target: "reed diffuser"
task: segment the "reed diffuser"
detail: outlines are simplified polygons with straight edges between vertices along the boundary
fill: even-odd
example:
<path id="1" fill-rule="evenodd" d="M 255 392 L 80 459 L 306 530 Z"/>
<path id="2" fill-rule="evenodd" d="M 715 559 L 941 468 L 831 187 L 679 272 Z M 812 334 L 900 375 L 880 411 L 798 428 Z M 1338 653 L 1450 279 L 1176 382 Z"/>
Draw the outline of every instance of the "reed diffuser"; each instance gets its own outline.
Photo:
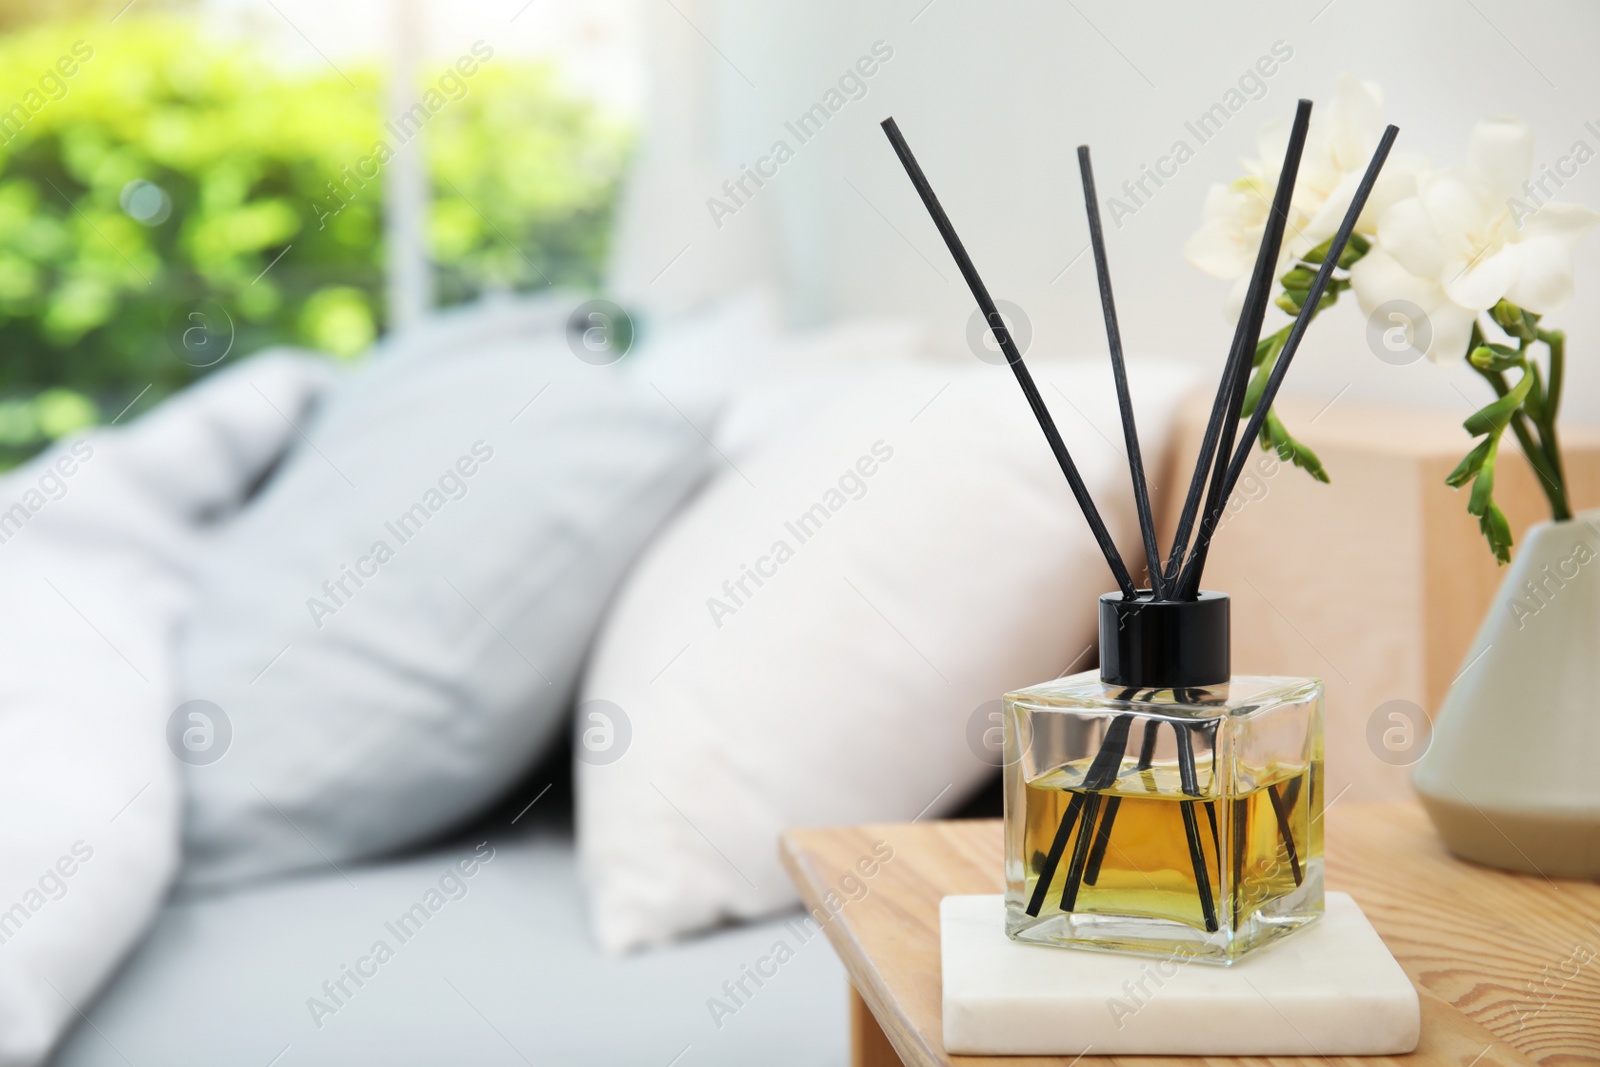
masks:
<path id="1" fill-rule="evenodd" d="M 1227 503 L 1399 130 L 1387 127 L 1335 236 L 1317 253 L 1323 260 L 1277 361 L 1247 411 L 1246 395 L 1310 119 L 1311 103 L 1301 99 L 1250 283 L 1169 552 L 1160 556 L 1127 379 L 1088 147 L 1077 154 L 1148 583 L 1139 587 L 1111 537 L 996 307 L 893 118 L 882 122 L 887 136 L 964 277 L 1037 420 L 1119 588 L 1099 598 L 1099 669 L 1047 682 L 1005 696 L 1005 856 L 1007 932 L 1014 940 L 1231 963 L 1248 952 L 1313 921 L 1322 914 L 1322 684 L 1314 679 L 1231 676 L 1228 596 L 1200 588 L 1208 549 Z"/>

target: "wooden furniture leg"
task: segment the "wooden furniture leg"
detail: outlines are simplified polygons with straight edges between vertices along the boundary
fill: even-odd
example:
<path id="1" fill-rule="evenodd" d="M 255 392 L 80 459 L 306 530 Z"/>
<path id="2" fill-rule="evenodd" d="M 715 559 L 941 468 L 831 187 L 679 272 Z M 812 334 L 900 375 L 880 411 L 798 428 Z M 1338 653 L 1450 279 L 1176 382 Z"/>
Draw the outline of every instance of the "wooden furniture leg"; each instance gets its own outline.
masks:
<path id="1" fill-rule="evenodd" d="M 851 1067 L 903 1067 L 903 1062 L 893 1048 L 879 1024 L 853 984 L 850 988 Z"/>

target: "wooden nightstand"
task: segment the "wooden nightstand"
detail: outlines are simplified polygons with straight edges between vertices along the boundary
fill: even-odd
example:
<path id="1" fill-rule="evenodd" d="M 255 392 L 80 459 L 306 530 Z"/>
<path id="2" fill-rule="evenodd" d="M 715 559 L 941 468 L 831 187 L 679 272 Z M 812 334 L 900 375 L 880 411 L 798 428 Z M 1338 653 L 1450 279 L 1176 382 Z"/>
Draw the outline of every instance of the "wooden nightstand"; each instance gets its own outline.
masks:
<path id="1" fill-rule="evenodd" d="M 1334 806 L 1327 814 L 1327 886 L 1353 894 L 1422 995 L 1423 1043 L 1413 1056 L 1334 1059 L 1340 1064 L 1473 1067 L 1558 1067 L 1600 1061 L 1600 885 L 1553 881 L 1470 866 L 1447 856 L 1419 806 L 1408 804 Z M 852 1047 L 855 1066 L 1066 1067 L 1072 1059 L 948 1057 L 942 1049 L 938 908 L 943 895 L 1001 892 L 1002 840 L 998 821 L 972 821 L 797 830 L 782 838 L 782 858 L 808 909 L 838 909 L 824 927 L 852 982 Z M 1171 1067 L 1246 1061 L 1164 1058 L 1104 1060 Z M 1322 1060 L 1273 1059 L 1253 1063 L 1318 1065 Z M 893 857 L 879 863 L 887 845 Z"/>

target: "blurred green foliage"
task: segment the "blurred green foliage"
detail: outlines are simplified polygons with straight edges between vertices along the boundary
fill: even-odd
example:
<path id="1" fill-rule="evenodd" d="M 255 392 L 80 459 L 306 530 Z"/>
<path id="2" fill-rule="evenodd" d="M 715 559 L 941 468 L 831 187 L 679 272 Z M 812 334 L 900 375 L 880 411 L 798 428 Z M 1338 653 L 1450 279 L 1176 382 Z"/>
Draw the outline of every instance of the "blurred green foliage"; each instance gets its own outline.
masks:
<path id="1" fill-rule="evenodd" d="M 231 336 L 231 358 L 279 342 L 307 344 L 347 358 L 364 351 L 383 324 L 382 168 L 368 181 L 353 183 L 347 177 L 385 139 L 380 72 L 374 67 L 283 69 L 242 42 L 212 38 L 191 19 L 130 14 L 115 22 L 37 25 L 0 39 L 0 461 L 13 460 L 138 398 L 141 408 L 209 370 L 188 340 L 204 320 L 213 353 Z M 596 283 L 628 139 L 624 128 L 563 91 L 551 69 L 497 54 L 480 65 L 426 122 L 425 140 L 435 192 L 428 233 L 443 304 L 470 299 L 485 290 Z M 418 87 L 418 100 L 448 70 L 443 64 Z M 328 186 L 343 180 L 342 210 Z"/>

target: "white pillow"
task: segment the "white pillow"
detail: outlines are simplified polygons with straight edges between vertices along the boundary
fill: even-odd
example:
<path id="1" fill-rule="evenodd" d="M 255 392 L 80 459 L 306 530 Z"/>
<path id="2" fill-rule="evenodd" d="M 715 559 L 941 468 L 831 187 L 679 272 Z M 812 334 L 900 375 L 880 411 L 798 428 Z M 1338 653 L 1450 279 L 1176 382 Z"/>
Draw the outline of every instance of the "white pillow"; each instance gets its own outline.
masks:
<path id="1" fill-rule="evenodd" d="M 579 711 L 578 846 L 596 940 L 613 953 L 656 943 L 727 920 L 757 916 L 793 905 L 795 895 L 777 860 L 777 836 L 789 826 L 906 819 L 948 811 L 995 770 L 991 758 L 967 742 L 973 713 L 1006 691 L 1092 664 L 1097 596 L 1115 585 L 1008 368 L 977 365 L 888 371 L 869 377 L 806 428 L 740 461 L 739 470 L 721 475 L 647 551 L 626 583 L 598 639 Z M 1081 471 L 1132 568 L 1141 563 L 1109 369 L 1102 362 L 1040 363 L 1033 370 Z M 1173 411 L 1193 377 L 1182 366 L 1147 361 L 1131 369 L 1145 454 L 1158 472 Z"/>
<path id="2" fill-rule="evenodd" d="M 511 785 L 561 724 L 602 609 L 639 548 L 707 472 L 705 439 L 663 395 L 628 373 L 626 363 L 595 367 L 572 352 L 565 323 L 575 301 L 557 297 L 523 306 L 476 308 L 454 313 L 383 351 L 331 393 L 306 439 L 254 503 L 222 533 L 205 567 L 204 596 L 178 647 L 184 697 L 218 704 L 232 724 L 231 748 L 217 762 L 187 767 L 186 886 L 196 887 L 345 862 L 422 841 L 470 815 Z"/>
<path id="3" fill-rule="evenodd" d="M 165 738 L 176 705 L 171 640 L 179 618 L 193 605 L 195 560 L 208 518 L 234 508 L 295 437 L 292 425 L 333 377 L 325 360 L 281 354 L 256 358 L 219 373 L 129 425 L 62 444 L 0 479 L 0 636 L 7 666 L 0 674 L 0 1064 L 21 1065 L 40 1062 L 154 916 L 179 860 L 179 777 Z"/>

